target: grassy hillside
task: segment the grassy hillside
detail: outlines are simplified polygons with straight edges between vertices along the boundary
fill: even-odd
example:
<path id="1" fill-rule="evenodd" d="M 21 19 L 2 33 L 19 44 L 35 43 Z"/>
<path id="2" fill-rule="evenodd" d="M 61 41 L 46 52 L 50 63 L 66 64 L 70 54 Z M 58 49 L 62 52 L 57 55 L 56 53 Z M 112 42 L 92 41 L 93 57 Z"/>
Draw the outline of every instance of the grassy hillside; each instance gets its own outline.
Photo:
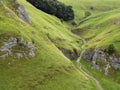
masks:
<path id="1" fill-rule="evenodd" d="M 97 79 L 98 79 L 101 84 L 105 90 L 119 90 L 120 89 L 120 85 L 118 84 L 120 84 L 119 80 L 120 82 L 120 78 L 119 75 L 120 77 L 120 72 L 117 70 L 115 70 L 111 69 L 110 71 L 110 75 L 108 76 L 106 76 L 102 73 L 96 70 L 92 70 L 91 67 L 91 63 L 84 60 L 81 60 L 82 66 L 84 70 L 93 76 Z"/>
<path id="2" fill-rule="evenodd" d="M 76 15 L 75 20 L 78 21 L 84 18 L 85 16 L 85 12 L 87 11 L 91 12 L 92 17 L 93 16 L 104 12 L 116 9 L 120 8 L 119 7 L 120 1 L 118 0 L 58 0 L 62 2 L 63 2 L 68 5 L 71 5 L 73 8 L 75 12 L 75 17 Z"/>
<path id="3" fill-rule="evenodd" d="M 78 29 L 72 30 L 81 37 L 85 38 L 85 39 L 89 40 L 86 46 L 88 48 L 100 47 L 103 48 L 107 47 L 110 44 L 114 44 L 117 53 L 120 53 L 120 46 L 119 38 L 120 40 L 119 34 L 120 36 L 119 29 L 119 14 L 120 16 L 119 9 L 120 11 L 119 7 L 120 1 L 118 0 L 75 0 L 77 1 L 71 0 L 58 0 L 64 2 L 65 4 L 72 5 L 75 12 L 76 18 L 74 19 L 78 22 L 83 21 L 77 28 Z M 85 12 L 88 11 L 92 14 L 89 17 L 85 18 Z"/>
<path id="4" fill-rule="evenodd" d="M 97 17 L 92 17 L 90 18 L 79 26 L 77 30 L 75 30 L 75 32 L 79 32 L 79 35 L 89 40 L 87 44 L 87 48 L 98 47 L 105 47 L 109 45 L 110 44 L 114 44 L 118 53 L 120 52 L 120 50 L 119 43 L 120 45 L 119 38 L 120 40 L 119 34 L 120 36 L 119 29 L 119 17 L 120 13 L 119 12 L 119 8 L 118 10 L 114 10 L 106 13 L 102 13 L 102 14 L 95 16 Z"/>
<path id="5" fill-rule="evenodd" d="M 63 24 L 57 18 L 53 16 L 51 16 L 43 12 L 38 10 L 24 0 L 18 0 L 21 5 L 22 3 L 25 7 L 30 16 L 30 18 L 32 22 L 32 24 L 28 24 L 19 18 L 17 16 L 13 11 L 14 7 L 11 6 L 11 2 L 9 0 L 5 0 L 2 5 L 0 3 L 0 46 L 2 46 L 3 42 L 7 41 L 10 37 L 22 37 L 27 41 L 32 41 L 34 40 L 36 51 L 36 56 L 33 58 L 27 58 L 17 59 L 12 56 L 9 57 L 4 60 L 0 59 L 0 90 L 79 90 L 77 89 L 86 90 L 96 90 L 98 89 L 93 81 L 85 76 L 75 68 L 73 64 L 55 47 L 63 47 L 72 50 L 73 48 L 77 48 L 80 49 L 80 44 L 75 42 L 80 39 L 80 38 L 76 36 L 67 30 Z M 59 41 L 64 40 L 63 44 Z M 6 14 L 10 13 L 10 17 Z M 20 46 L 17 50 L 19 51 Z"/>
<path id="6" fill-rule="evenodd" d="M 74 10 L 75 10 L 76 16 L 75 20 L 78 22 L 82 21 L 78 27 L 74 30 L 72 31 L 82 38 L 86 39 L 87 43 L 86 44 L 86 49 L 90 49 L 101 48 L 103 49 L 108 47 L 111 43 L 112 44 L 115 46 L 116 51 L 116 55 L 119 55 L 120 57 L 120 6 L 119 8 L 120 1 L 118 0 L 58 0 L 64 2 L 65 4 L 72 5 Z M 120 88 L 120 81 L 119 83 L 120 77 L 120 72 L 117 70 L 115 70 L 111 69 L 110 74 L 109 76 L 105 76 L 103 73 L 96 70 L 91 69 L 91 62 L 87 62 L 83 60 L 81 61 L 83 69 L 87 72 L 93 76 L 97 79 L 98 79 L 101 84 L 105 90 L 119 90 Z M 91 16 L 84 18 L 85 16 L 85 12 L 87 11 L 91 12 Z M 92 10 L 91 8 L 92 6 Z"/>

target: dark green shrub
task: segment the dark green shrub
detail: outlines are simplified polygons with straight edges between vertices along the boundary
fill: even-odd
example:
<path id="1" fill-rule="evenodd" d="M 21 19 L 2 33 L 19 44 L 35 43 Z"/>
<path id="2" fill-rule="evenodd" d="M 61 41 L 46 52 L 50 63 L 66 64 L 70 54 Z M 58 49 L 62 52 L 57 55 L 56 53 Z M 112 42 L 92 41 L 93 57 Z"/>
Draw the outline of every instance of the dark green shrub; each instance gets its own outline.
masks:
<path id="1" fill-rule="evenodd" d="M 115 48 L 113 44 L 110 44 L 107 49 L 107 53 L 111 55 L 111 54 L 115 53 Z"/>
<path id="2" fill-rule="evenodd" d="M 19 46 L 24 47 L 25 46 L 23 42 L 18 43 Z"/>
<path id="3" fill-rule="evenodd" d="M 77 25 L 77 24 L 74 20 L 71 24 L 74 26 Z"/>
<path id="4" fill-rule="evenodd" d="M 94 10 L 94 7 L 92 6 L 91 5 L 90 10 Z"/>
<path id="5" fill-rule="evenodd" d="M 64 4 L 56 0 L 26 0 L 29 2 L 37 8 L 49 14 L 51 14 L 57 17 L 66 21 L 71 20 L 75 19 L 74 18 L 74 11 L 72 10 L 72 6 L 67 6 Z"/>
<path id="6" fill-rule="evenodd" d="M 32 38 L 32 43 L 35 44 L 35 40 L 33 39 Z"/>

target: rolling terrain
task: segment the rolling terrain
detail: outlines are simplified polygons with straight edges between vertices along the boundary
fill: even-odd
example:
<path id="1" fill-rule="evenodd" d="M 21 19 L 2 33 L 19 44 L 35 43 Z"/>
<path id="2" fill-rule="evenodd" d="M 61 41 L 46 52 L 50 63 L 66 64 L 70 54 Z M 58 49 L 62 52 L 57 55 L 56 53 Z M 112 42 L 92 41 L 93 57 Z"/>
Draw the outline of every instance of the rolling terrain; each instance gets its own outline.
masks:
<path id="1" fill-rule="evenodd" d="M 67 5 L 71 5 L 75 13 L 75 19 L 67 22 L 63 22 L 58 18 L 52 15 L 46 13 L 36 8 L 25 0 L 0 0 L 0 90 L 120 90 L 120 71 L 110 67 L 110 74 L 107 76 L 105 76 L 103 71 L 99 71 L 91 69 L 92 64 L 82 58 L 82 54 L 91 48 L 93 50 L 97 48 L 103 49 L 107 48 L 111 44 L 113 44 L 115 48 L 115 54 L 119 56 L 120 54 L 120 31 L 119 27 L 120 23 L 120 7 L 119 9 L 120 1 L 118 0 L 58 0 L 62 2 Z M 78 61 L 74 60 L 71 61 L 69 58 L 65 57 L 65 54 L 70 54 L 71 56 L 74 52 L 74 54 L 79 54 Z M 19 16 L 21 8 L 23 9 L 22 12 L 29 15 L 23 19 Z M 68 52 L 62 53 L 61 49 L 62 49 Z M 89 15 L 86 15 L 86 12 L 89 13 Z M 77 25 L 73 25 L 74 22 Z"/>
<path id="2" fill-rule="evenodd" d="M 0 55 L 2 56 L 5 52 L 2 51 L 6 44 L 13 43 L 13 46 L 15 42 L 15 44 L 14 48 L 11 48 L 12 54 L 8 55 L 5 57 L 0 59 L 0 90 L 62 90 L 60 89 L 67 90 L 78 90 L 78 88 L 80 88 L 86 90 L 96 90 L 97 88 L 92 80 L 87 77 L 81 72 L 75 68 L 75 67 L 70 60 L 65 57 L 58 49 L 57 47 L 62 47 L 71 50 L 74 48 L 81 50 L 79 48 L 81 44 L 79 44 L 75 41 L 81 41 L 79 37 L 73 34 L 68 30 L 65 27 L 60 21 L 59 19 L 53 16 L 47 14 L 37 9 L 30 4 L 24 0 L 18 0 L 18 4 L 14 3 L 12 0 L 2 0 L 0 3 L 0 44 L 1 48 Z M 24 5 L 32 23 L 30 24 L 21 19 L 16 15 L 15 10 L 19 5 L 19 3 L 20 4 Z M 23 56 L 22 52 L 28 53 L 29 46 L 27 49 L 26 45 L 26 41 L 28 43 L 32 42 L 34 45 L 35 52 L 35 56 L 33 57 L 27 56 Z M 59 41 L 64 40 L 63 44 Z M 23 38 L 24 39 L 19 39 L 19 38 Z M 16 41 L 17 38 L 17 43 Z"/>
<path id="3" fill-rule="evenodd" d="M 75 0 L 77 1 L 70 0 L 72 1 L 66 0 L 59 0 L 69 5 L 72 5 L 74 9 L 76 12 L 76 16 L 75 20 L 77 24 L 77 28 L 73 28 L 72 31 L 74 33 L 81 37 L 82 39 L 86 40 L 85 49 L 84 47 L 85 51 L 92 50 L 96 49 L 96 48 L 104 50 L 104 49 L 108 48 L 109 45 L 113 44 L 115 49 L 115 53 L 119 58 L 120 52 L 120 41 L 119 43 L 120 37 L 120 29 L 119 24 L 120 14 L 120 10 L 119 6 L 120 2 L 119 0 L 90 0 L 92 1 L 86 0 Z M 91 63 L 83 59 L 79 61 L 81 61 L 82 69 L 93 76 L 97 79 L 98 79 L 101 84 L 105 90 L 118 90 L 120 89 L 119 84 L 120 84 L 119 82 L 120 78 L 119 77 L 120 73 L 119 70 L 110 69 L 109 76 L 105 76 L 104 73 L 104 71 L 100 72 L 97 70 L 95 70 L 91 69 L 92 64 Z M 85 18 L 85 12 L 88 11 L 92 14 L 91 15 Z M 79 66 L 73 61 L 78 68 L 79 70 Z"/>

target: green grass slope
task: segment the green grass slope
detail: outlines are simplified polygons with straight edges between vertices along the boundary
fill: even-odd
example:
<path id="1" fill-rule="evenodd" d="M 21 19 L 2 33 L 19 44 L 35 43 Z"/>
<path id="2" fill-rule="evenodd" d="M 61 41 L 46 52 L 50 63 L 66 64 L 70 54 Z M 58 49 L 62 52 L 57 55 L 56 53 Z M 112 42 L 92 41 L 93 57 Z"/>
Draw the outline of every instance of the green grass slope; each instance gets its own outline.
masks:
<path id="1" fill-rule="evenodd" d="M 58 19 L 43 12 L 38 10 L 24 0 L 18 0 L 20 4 L 23 4 L 28 12 L 30 16 L 32 23 L 32 25 L 28 24 L 17 17 L 16 14 L 6 5 L 10 4 L 9 0 L 6 0 L 6 2 L 3 2 L 3 5 L 0 4 L 0 46 L 3 45 L 4 40 L 5 42 L 10 37 L 20 37 L 18 36 L 24 37 L 26 41 L 30 41 L 34 40 L 35 44 L 36 52 L 36 56 L 33 58 L 29 58 L 17 59 L 13 58 L 13 56 L 6 58 L 6 60 L 0 60 L 0 90 L 80 90 L 97 90 L 97 87 L 96 87 L 94 82 L 85 76 L 75 68 L 73 64 L 55 47 L 57 46 L 71 49 L 72 48 L 79 48 L 79 44 L 75 42 L 80 38 L 73 34 L 68 31 L 67 30 L 64 25 L 62 25 L 60 21 Z M 52 43 L 47 37 L 46 39 L 46 34 L 49 35 L 50 40 L 56 40 L 56 42 Z M 60 43 L 59 39 L 65 39 L 65 43 Z M 5 14 L 9 12 L 10 14 L 11 12 L 11 16 L 9 17 Z"/>
<path id="2" fill-rule="evenodd" d="M 59 0 L 59 1 L 63 2 L 68 5 L 71 5 L 73 8 L 75 12 L 75 21 L 77 22 L 84 21 L 74 30 L 73 31 L 81 37 L 87 39 L 88 41 L 87 46 L 86 44 L 87 49 L 96 47 L 103 48 L 107 47 L 110 44 L 114 44 L 117 53 L 120 54 L 120 43 L 119 38 L 120 40 L 119 26 L 120 22 L 119 17 L 120 13 L 118 12 L 120 11 L 119 7 L 120 1 L 118 0 Z M 84 18 L 85 16 L 85 12 L 88 11 L 91 13 L 91 16 Z M 92 6 L 92 10 L 91 8 Z"/>
<path id="3" fill-rule="evenodd" d="M 118 0 L 58 0 L 64 2 L 65 4 L 72 5 L 74 10 L 75 10 L 76 16 L 75 20 L 78 21 L 78 22 L 83 20 L 83 21 L 73 32 L 77 34 L 81 37 L 85 39 L 86 39 L 87 43 L 86 44 L 86 49 L 92 49 L 99 48 L 103 49 L 108 47 L 110 44 L 114 44 L 116 51 L 116 55 L 119 55 L 120 57 L 120 6 L 119 8 L 120 1 Z M 81 60 L 82 66 L 84 70 L 93 76 L 97 79 L 98 79 L 100 83 L 103 87 L 106 90 L 119 90 L 120 88 L 120 72 L 117 70 L 110 69 L 110 75 L 105 77 L 104 72 L 100 72 L 96 70 L 91 69 L 91 62 L 86 62 L 88 61 Z M 85 12 L 87 11 L 91 12 L 91 16 L 90 16 L 86 18 L 82 18 L 85 16 Z M 92 7 L 93 9 L 90 8 Z"/>
<path id="4" fill-rule="evenodd" d="M 61 23 L 59 19 L 54 16 L 52 16 L 41 11 L 37 9 L 31 5 L 27 3 L 25 3 L 21 0 L 18 1 L 27 7 L 26 8 L 26 9 L 29 14 L 30 14 L 30 20 L 31 18 L 32 22 L 35 22 L 31 25 L 35 28 L 39 30 L 37 31 L 44 33 L 57 47 L 61 47 L 72 50 L 74 48 L 80 50 L 81 43 L 80 38 L 69 31 L 67 30 L 65 25 Z"/>
<path id="5" fill-rule="evenodd" d="M 68 5 L 71 5 L 73 8 L 75 12 L 75 21 L 77 21 L 77 22 L 82 19 L 84 19 L 85 15 L 86 10 L 87 11 L 91 12 L 91 16 L 93 16 L 104 12 L 116 9 L 120 8 L 119 7 L 120 1 L 118 0 L 58 0 Z"/>
<path id="6" fill-rule="evenodd" d="M 119 41 L 120 37 L 119 34 L 120 36 L 119 27 L 119 15 L 120 17 L 119 9 L 117 10 L 115 10 L 108 12 L 98 15 L 95 17 L 90 18 L 79 26 L 75 32 L 79 32 L 79 35 L 89 40 L 87 44 L 87 47 L 89 48 L 98 47 L 102 47 L 100 48 L 108 46 L 110 44 L 114 44 L 118 53 L 120 53 L 120 46 L 119 48 L 120 43 Z"/>
<path id="7" fill-rule="evenodd" d="M 120 78 L 119 75 L 120 77 L 120 72 L 117 70 L 115 70 L 111 69 L 110 71 L 110 75 L 108 76 L 106 76 L 102 73 L 96 70 L 92 70 L 91 67 L 91 63 L 84 60 L 81 60 L 82 66 L 85 71 L 93 76 L 98 80 L 99 80 L 99 81 L 105 90 L 119 90 L 120 88 L 120 84 L 119 80 L 120 82 Z"/>

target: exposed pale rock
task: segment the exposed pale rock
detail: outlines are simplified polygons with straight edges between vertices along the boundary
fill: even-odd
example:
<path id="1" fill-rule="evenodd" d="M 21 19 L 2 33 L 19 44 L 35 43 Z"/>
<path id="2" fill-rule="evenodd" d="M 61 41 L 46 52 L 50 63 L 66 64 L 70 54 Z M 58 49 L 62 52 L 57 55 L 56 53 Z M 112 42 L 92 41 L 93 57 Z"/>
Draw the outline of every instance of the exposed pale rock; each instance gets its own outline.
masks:
<path id="1" fill-rule="evenodd" d="M 8 12 L 5 14 L 9 17 L 11 17 L 13 15 L 9 12 Z"/>
<path id="2" fill-rule="evenodd" d="M 29 52 L 29 56 L 31 57 L 35 57 L 35 53 L 34 50 L 31 49 Z"/>
<path id="3" fill-rule="evenodd" d="M 10 61 L 8 64 L 9 65 L 11 65 Z"/>
<path id="4" fill-rule="evenodd" d="M 0 50 L 1 52 L 5 52 L 7 53 L 1 56 L 0 57 L 5 59 L 7 57 L 10 55 L 12 55 L 11 49 L 13 49 L 11 48 L 17 45 L 16 38 L 10 37 L 12 38 L 9 38 L 8 42 L 4 42 L 4 44 L 1 48 L 0 46 Z"/>
<path id="5" fill-rule="evenodd" d="M 99 62 L 103 62 L 107 63 L 108 61 L 109 65 L 109 66 L 114 67 L 112 68 L 120 70 L 120 58 L 115 56 L 116 55 L 112 55 L 110 56 L 106 55 L 106 53 L 101 50 L 97 49 L 93 50 L 95 51 L 90 50 L 92 51 L 86 51 L 83 55 L 83 59 L 87 60 L 88 61 L 92 61 L 92 68 L 99 70 L 99 68 L 97 64 L 96 63 L 97 60 L 101 61 Z M 107 75 L 108 71 L 107 72 L 108 67 L 107 64 L 104 66 L 100 68 L 104 68 L 105 72 L 105 75 Z"/>
<path id="6" fill-rule="evenodd" d="M 110 64 L 114 69 L 119 69 L 120 71 L 120 58 L 118 58 L 114 56 L 110 56 L 109 58 Z"/>
<path id="7" fill-rule="evenodd" d="M 97 60 L 97 59 L 101 61 L 106 62 L 106 56 L 104 52 L 100 50 L 96 49 L 95 49 L 93 57 L 93 60 Z"/>
<path id="8" fill-rule="evenodd" d="M 101 70 L 100 66 L 96 64 L 96 60 L 93 60 L 92 63 L 92 69 L 95 69 L 101 71 Z"/>
<path id="9" fill-rule="evenodd" d="M 2 55 L 1 54 L 0 58 L 5 59 L 10 56 L 10 55 L 19 58 L 17 59 L 21 59 L 21 58 L 29 56 L 30 57 L 35 57 L 35 48 L 33 43 L 32 42 L 24 43 L 24 39 L 25 38 L 19 37 L 21 38 L 10 37 L 7 42 L 4 42 L 4 45 L 0 47 L 0 51 L 6 53 Z M 19 51 L 18 49 L 18 53 L 17 51 L 15 55 L 17 56 L 11 55 L 15 52 L 12 52 L 13 47 L 16 47 L 14 46 L 18 46 L 22 48 L 22 49 L 23 51 Z M 24 50 L 23 48 L 27 48 L 28 51 L 25 51 L 27 49 Z M 20 45 L 20 43 L 23 43 L 23 44 L 21 47 Z M 20 41 L 17 41 L 18 40 Z"/>
<path id="10" fill-rule="evenodd" d="M 32 42 L 28 42 L 27 45 L 27 46 L 30 50 L 29 51 L 29 56 L 31 57 L 35 57 L 35 51 L 34 44 Z"/>
<path id="11" fill-rule="evenodd" d="M 29 48 L 34 48 L 34 46 L 32 42 L 29 42 L 25 45 Z"/>
<path id="12" fill-rule="evenodd" d="M 28 14 L 25 9 L 23 5 L 19 5 L 17 11 L 16 9 L 18 17 L 27 22 L 31 24 L 31 21 Z"/>
<path id="13" fill-rule="evenodd" d="M 85 60 L 90 61 L 92 61 L 94 55 L 94 51 L 86 51 L 88 52 L 84 52 L 83 56 L 82 56 Z"/>
<path id="14" fill-rule="evenodd" d="M 21 53 L 16 53 L 17 58 L 19 59 L 23 58 L 23 54 Z"/>
<path id="15" fill-rule="evenodd" d="M 109 67 L 110 69 L 109 61 L 105 68 L 105 72 L 104 73 L 106 76 L 109 75 Z"/>

